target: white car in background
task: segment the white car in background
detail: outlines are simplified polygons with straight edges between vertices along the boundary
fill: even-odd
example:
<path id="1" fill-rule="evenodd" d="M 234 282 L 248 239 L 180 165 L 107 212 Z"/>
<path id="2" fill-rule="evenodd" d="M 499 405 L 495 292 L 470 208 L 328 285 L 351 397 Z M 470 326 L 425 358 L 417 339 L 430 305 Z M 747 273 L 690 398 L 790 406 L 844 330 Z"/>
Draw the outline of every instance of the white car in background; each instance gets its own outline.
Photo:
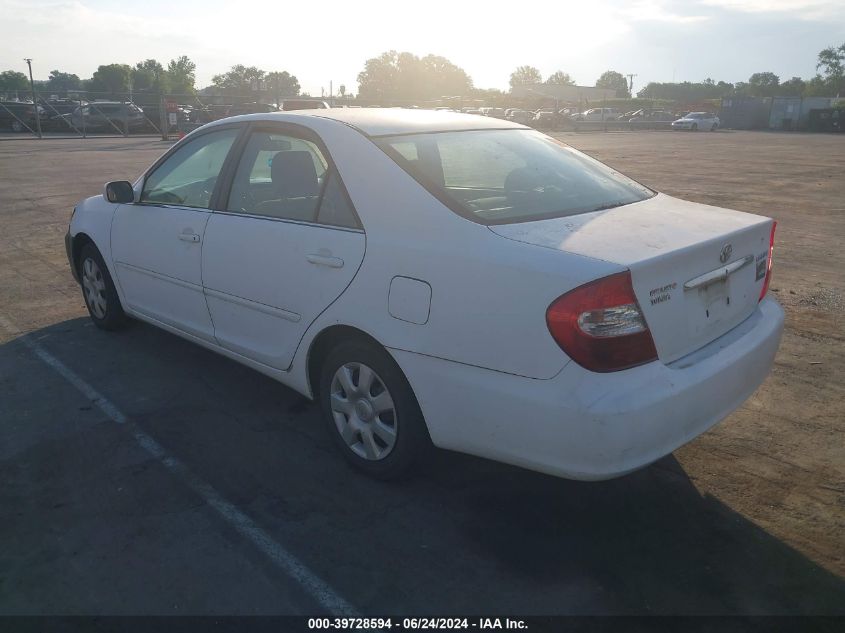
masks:
<path id="1" fill-rule="evenodd" d="M 681 118 L 676 120 L 671 123 L 671 128 L 674 129 L 697 131 L 701 130 L 714 131 L 719 127 L 720 121 L 717 115 L 705 112 L 691 112 Z"/>
<path id="2" fill-rule="evenodd" d="M 513 109 L 507 115 L 507 119 L 513 122 L 521 124 L 528 124 L 533 121 L 535 117 L 535 113 L 527 110 Z"/>
<path id="3" fill-rule="evenodd" d="M 707 430 L 743 403 L 769 374 L 785 320 L 780 306 L 766 295 L 771 273 L 775 223 L 769 218 L 680 200 L 655 192 L 556 140 L 521 125 L 490 118 L 421 110 L 333 109 L 234 117 L 205 125 L 176 144 L 134 183 L 113 181 L 75 208 L 66 239 L 67 254 L 94 324 L 113 330 L 131 315 L 249 366 L 320 402 L 323 418 L 338 448 L 354 467 L 384 479 L 407 472 L 431 444 L 573 479 L 602 479 L 624 474 L 655 461 Z"/>
<path id="4" fill-rule="evenodd" d="M 592 108 L 580 113 L 573 115 L 571 119 L 578 121 L 592 122 L 613 121 L 619 117 L 619 112 L 614 108 Z"/>

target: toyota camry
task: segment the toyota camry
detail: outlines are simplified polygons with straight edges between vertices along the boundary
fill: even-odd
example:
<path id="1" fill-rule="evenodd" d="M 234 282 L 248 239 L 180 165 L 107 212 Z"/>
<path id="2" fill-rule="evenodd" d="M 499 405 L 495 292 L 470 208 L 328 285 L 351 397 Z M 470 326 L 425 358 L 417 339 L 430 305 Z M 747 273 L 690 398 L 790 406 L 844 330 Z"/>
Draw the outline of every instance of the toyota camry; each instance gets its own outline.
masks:
<path id="1" fill-rule="evenodd" d="M 392 109 L 326 109 L 233 117 L 203 126 L 174 145 L 136 181 L 114 181 L 75 207 L 66 239 L 67 255 L 94 324 L 106 330 L 118 329 L 128 317 L 143 320 L 248 366 L 319 402 L 322 418 L 338 450 L 357 468 L 382 479 L 407 474 L 432 444 L 568 478 L 603 479 L 625 474 L 661 458 L 713 426 L 742 404 L 768 376 L 785 321 L 780 306 L 768 296 L 776 223 L 770 218 L 676 199 L 655 191 L 552 138 L 514 122 L 459 113 Z"/>

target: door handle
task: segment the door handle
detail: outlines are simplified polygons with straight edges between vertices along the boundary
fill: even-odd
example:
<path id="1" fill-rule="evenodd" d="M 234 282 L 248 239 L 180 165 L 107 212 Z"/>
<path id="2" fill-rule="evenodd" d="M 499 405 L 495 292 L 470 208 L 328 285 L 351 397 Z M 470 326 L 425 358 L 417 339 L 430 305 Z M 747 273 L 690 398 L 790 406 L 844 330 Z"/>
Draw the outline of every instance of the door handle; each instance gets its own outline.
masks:
<path id="1" fill-rule="evenodd" d="M 178 235 L 180 240 L 193 243 L 198 243 L 200 240 L 200 235 L 193 233 L 182 233 Z"/>
<path id="2" fill-rule="evenodd" d="M 325 266 L 333 268 L 341 268 L 344 264 L 344 260 L 340 258 L 330 256 L 315 254 L 308 254 L 306 257 L 307 261 L 312 264 Z"/>

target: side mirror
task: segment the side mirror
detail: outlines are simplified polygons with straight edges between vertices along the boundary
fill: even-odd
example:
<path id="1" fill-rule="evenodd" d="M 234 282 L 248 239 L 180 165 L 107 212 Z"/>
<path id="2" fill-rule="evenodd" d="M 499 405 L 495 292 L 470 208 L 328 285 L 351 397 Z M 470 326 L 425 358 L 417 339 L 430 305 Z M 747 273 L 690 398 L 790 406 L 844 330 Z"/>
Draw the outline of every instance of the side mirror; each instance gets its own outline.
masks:
<path id="1" fill-rule="evenodd" d="M 127 181 L 115 181 L 104 184 L 103 196 L 109 203 L 118 203 L 122 204 L 134 202 L 134 191 L 132 185 Z"/>

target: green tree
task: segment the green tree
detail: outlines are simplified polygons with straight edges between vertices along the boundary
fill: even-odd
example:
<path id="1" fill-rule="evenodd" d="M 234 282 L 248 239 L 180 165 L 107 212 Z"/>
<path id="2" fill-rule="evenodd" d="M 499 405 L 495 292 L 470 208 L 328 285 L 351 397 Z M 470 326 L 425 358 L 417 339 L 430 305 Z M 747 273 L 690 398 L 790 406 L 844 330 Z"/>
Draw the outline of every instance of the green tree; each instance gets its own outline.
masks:
<path id="1" fill-rule="evenodd" d="M 111 64 L 107 65 L 100 65 L 92 77 L 87 83 L 87 87 L 88 92 L 93 93 L 93 97 L 107 96 L 122 99 L 126 97 L 128 93 L 129 81 L 132 70 L 130 66 L 125 64 Z"/>
<path id="2" fill-rule="evenodd" d="M 169 61 L 166 71 L 166 76 L 167 88 L 171 94 L 180 95 L 190 95 L 195 93 L 195 78 L 196 64 L 186 56 L 183 55 L 175 59 Z"/>
<path id="3" fill-rule="evenodd" d="M 278 102 L 284 97 L 288 97 L 297 96 L 300 91 L 300 85 L 297 78 L 286 71 L 279 72 L 275 71 L 267 74 L 265 78 L 265 84 L 267 92 Z"/>
<path id="4" fill-rule="evenodd" d="M 358 94 L 359 98 L 374 99 L 381 99 L 395 96 L 398 90 L 397 79 L 399 74 L 398 61 L 398 53 L 394 51 L 389 51 L 365 61 L 364 69 L 359 73 L 357 78 L 359 86 Z"/>
<path id="5" fill-rule="evenodd" d="M 509 81 L 511 88 L 518 86 L 542 83 L 542 77 L 540 72 L 536 67 L 525 65 L 517 67 L 511 74 Z"/>
<path id="6" fill-rule="evenodd" d="M 448 96 L 467 95 L 472 88 L 472 80 L 465 71 L 444 57 L 431 55 L 420 58 L 408 52 L 399 52 L 392 50 L 366 61 L 364 69 L 358 75 L 359 90 L 358 97 L 366 99 L 401 100 L 408 101 Z"/>
<path id="7" fill-rule="evenodd" d="M 575 82 L 569 74 L 560 70 L 558 70 L 547 78 L 545 82 L 546 84 L 569 85 L 575 85 Z"/>
<path id="8" fill-rule="evenodd" d="M 779 91 L 779 77 L 771 72 L 762 72 L 752 74 L 748 81 L 742 89 L 751 96 L 757 96 L 762 97 L 775 96 Z"/>
<path id="9" fill-rule="evenodd" d="M 429 98 L 443 96 L 455 96 L 467 94 L 473 87 L 473 81 L 465 71 L 444 57 L 430 54 L 421 59 L 423 79 L 423 96 Z"/>
<path id="10" fill-rule="evenodd" d="M 803 96 L 809 97 L 814 96 L 831 96 L 831 91 L 830 82 L 822 76 L 818 74 L 804 84 L 805 86 Z"/>
<path id="11" fill-rule="evenodd" d="M 734 85 L 723 81 L 715 82 L 709 78 L 700 83 L 687 82 L 675 83 L 667 83 L 651 82 L 637 93 L 637 97 L 650 99 L 674 101 L 681 103 L 686 103 L 700 101 L 706 99 L 717 99 L 734 93 L 735 89 Z"/>
<path id="12" fill-rule="evenodd" d="M 799 77 L 796 76 L 780 84 L 778 95 L 787 96 L 796 96 L 798 97 L 803 96 L 807 85 L 805 81 Z"/>
<path id="13" fill-rule="evenodd" d="M 501 107 L 509 105 L 512 99 L 508 92 L 493 88 L 484 89 L 480 88 L 473 88 L 470 92 L 470 94 L 473 98 L 482 100 L 485 105 Z"/>
<path id="14" fill-rule="evenodd" d="M 159 93 L 167 90 L 166 81 L 166 74 L 162 65 L 156 59 L 148 59 L 135 65 L 131 73 L 132 88 L 134 92 L 142 92 Z"/>
<path id="15" fill-rule="evenodd" d="M 266 72 L 254 66 L 247 67 L 238 63 L 225 73 L 216 75 L 212 77 L 212 81 L 213 85 L 221 89 L 228 94 L 239 95 L 247 94 L 252 92 L 256 83 L 264 79 Z"/>
<path id="16" fill-rule="evenodd" d="M 82 86 L 82 81 L 76 74 L 61 72 L 58 70 L 52 70 L 45 85 L 45 90 L 52 93 L 60 93 L 69 90 L 79 90 Z"/>
<path id="17" fill-rule="evenodd" d="M 842 95 L 845 90 L 845 43 L 837 47 L 831 46 L 824 49 L 818 54 L 817 66 L 817 70 L 821 70 L 821 75 L 818 76 L 825 82 L 828 92 L 827 96 Z M 814 85 L 814 89 L 821 89 L 820 82 L 817 81 Z"/>
<path id="18" fill-rule="evenodd" d="M 616 91 L 616 96 L 620 98 L 630 97 L 630 92 L 628 83 L 625 77 L 621 73 L 611 70 L 607 70 L 596 81 L 595 86 L 599 88 L 612 89 Z"/>
<path id="19" fill-rule="evenodd" d="M 21 91 L 30 89 L 29 81 L 26 75 L 21 72 L 10 70 L 0 72 L 0 92 L 4 92 Z"/>

